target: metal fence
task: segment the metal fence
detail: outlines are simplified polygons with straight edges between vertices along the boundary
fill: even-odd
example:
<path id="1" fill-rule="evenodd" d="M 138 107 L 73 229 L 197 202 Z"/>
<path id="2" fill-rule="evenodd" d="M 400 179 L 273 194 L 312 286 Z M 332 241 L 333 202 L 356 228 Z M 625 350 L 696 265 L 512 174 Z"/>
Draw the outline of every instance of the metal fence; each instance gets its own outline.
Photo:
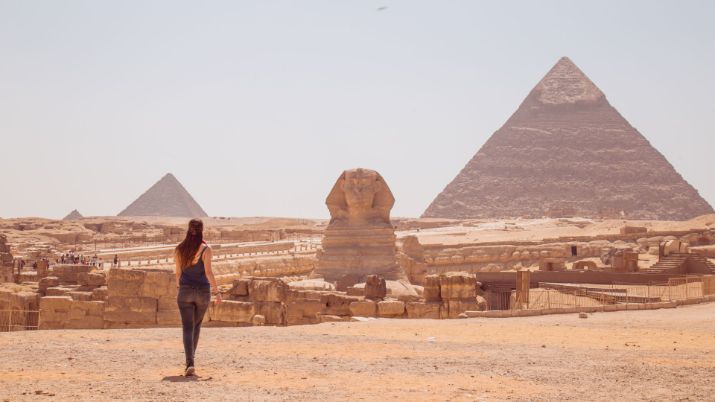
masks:
<path id="1" fill-rule="evenodd" d="M 37 330 L 39 327 L 39 311 L 35 310 L 18 310 L 0 310 L 0 332 L 20 331 L 31 330 Z"/>

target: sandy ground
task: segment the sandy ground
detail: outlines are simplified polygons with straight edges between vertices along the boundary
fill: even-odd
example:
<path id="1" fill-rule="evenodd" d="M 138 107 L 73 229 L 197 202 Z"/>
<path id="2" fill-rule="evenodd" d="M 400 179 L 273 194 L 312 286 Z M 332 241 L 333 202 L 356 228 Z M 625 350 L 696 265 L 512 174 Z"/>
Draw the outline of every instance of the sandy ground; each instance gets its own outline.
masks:
<path id="1" fill-rule="evenodd" d="M 0 362 L 0 400 L 342 400 L 384 400 L 388 399 L 431 400 L 715 400 L 715 303 L 666 310 L 598 313 L 581 320 L 574 314 L 502 319 L 432 320 L 380 320 L 287 327 L 205 328 L 197 355 L 198 379 L 180 377 L 183 357 L 179 329 L 29 331 L 0 334 L 0 346 L 3 352 Z"/>

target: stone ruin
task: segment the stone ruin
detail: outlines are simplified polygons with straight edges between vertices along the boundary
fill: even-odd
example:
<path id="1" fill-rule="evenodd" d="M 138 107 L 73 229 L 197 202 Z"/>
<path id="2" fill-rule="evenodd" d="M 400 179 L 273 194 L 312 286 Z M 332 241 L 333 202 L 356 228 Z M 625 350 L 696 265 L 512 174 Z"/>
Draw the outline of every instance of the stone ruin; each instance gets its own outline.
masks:
<path id="1" fill-rule="evenodd" d="M 389 188 L 380 174 L 372 170 L 359 168 L 344 171 L 337 180 L 326 200 L 331 218 L 322 242 L 323 251 L 318 257 L 318 266 L 311 277 L 322 277 L 328 282 L 337 283 L 338 290 L 343 290 L 355 284 L 364 282 L 367 276 L 373 274 L 392 281 L 407 280 L 407 275 L 398 263 L 396 251 L 396 240 L 394 228 L 390 221 L 390 212 L 395 200 Z"/>
<path id="2" fill-rule="evenodd" d="M 14 282 L 13 261 L 13 257 L 10 253 L 10 248 L 7 244 L 7 240 L 6 235 L 0 234 L 0 283 L 5 282 Z"/>

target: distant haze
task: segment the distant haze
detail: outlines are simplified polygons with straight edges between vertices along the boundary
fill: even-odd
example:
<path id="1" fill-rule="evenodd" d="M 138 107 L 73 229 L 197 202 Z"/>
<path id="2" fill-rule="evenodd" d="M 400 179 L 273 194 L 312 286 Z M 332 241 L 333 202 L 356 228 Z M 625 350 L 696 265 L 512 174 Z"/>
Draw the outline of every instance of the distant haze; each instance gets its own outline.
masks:
<path id="1" fill-rule="evenodd" d="M 711 205 L 715 203 L 713 156 L 715 148 L 715 1 L 604 1 L 596 2 L 540 1 L 479 2 L 373 1 L 129 2 L 0 0 L 0 217 L 37 216 L 60 218 L 76 208 L 85 216 L 117 214 L 170 171 L 210 216 L 328 217 L 324 199 L 342 170 L 359 166 L 380 171 L 397 199 L 392 216 L 419 216 L 496 129 L 500 128 L 538 81 L 561 56 L 569 56 L 605 94 L 611 104 L 659 150 L 677 170 Z"/>

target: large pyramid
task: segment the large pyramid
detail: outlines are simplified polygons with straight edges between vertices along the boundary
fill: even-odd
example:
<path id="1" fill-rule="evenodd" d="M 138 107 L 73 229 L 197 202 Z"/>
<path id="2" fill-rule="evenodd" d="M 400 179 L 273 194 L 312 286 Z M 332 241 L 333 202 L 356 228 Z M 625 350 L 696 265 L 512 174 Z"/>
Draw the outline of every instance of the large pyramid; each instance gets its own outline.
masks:
<path id="1" fill-rule="evenodd" d="M 689 183 L 685 181 L 656 149 L 610 105 L 603 93 L 572 61 L 565 57 L 560 59 L 529 94 L 517 110 L 499 130 L 495 132 L 457 176 L 436 198 L 424 213 L 422 217 L 457 218 L 525 218 L 582 216 L 587 217 L 622 217 L 637 219 L 683 220 L 714 211 Z"/>
<path id="2" fill-rule="evenodd" d="M 171 173 L 168 173 L 125 209 L 117 215 L 120 216 L 157 216 L 180 217 L 207 217 L 206 213 L 181 184 Z"/>

